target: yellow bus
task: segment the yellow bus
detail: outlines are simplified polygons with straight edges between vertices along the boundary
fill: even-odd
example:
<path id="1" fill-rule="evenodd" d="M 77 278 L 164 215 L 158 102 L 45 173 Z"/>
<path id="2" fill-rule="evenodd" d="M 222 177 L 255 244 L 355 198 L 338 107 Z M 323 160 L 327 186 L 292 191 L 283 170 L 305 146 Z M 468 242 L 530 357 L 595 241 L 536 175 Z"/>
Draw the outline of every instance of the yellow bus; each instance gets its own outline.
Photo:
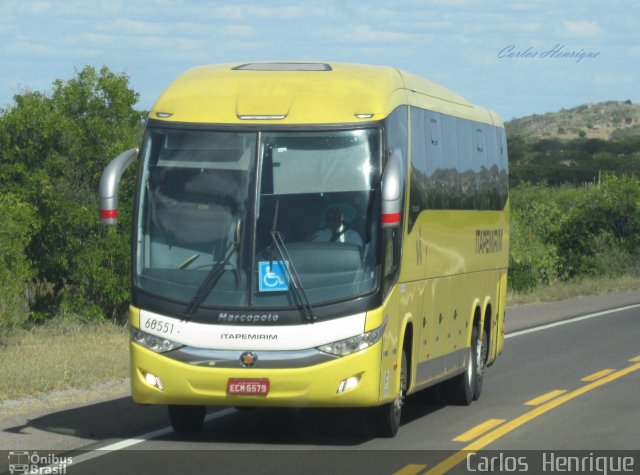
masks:
<path id="1" fill-rule="evenodd" d="M 176 431 L 197 431 L 202 427 L 206 406 L 261 407 L 363 407 L 382 436 L 396 436 L 406 395 L 442 382 L 451 401 L 466 405 L 481 395 L 484 371 L 502 351 L 509 234 L 506 140 L 500 117 L 429 81 L 395 68 L 339 63 L 297 62 L 261 62 L 197 67 L 186 72 L 168 87 L 149 113 L 141 148 L 123 153 L 106 167 L 100 185 L 102 221 L 116 224 L 118 184 L 122 173 L 133 161 L 139 161 L 132 245 L 131 382 L 133 399 L 139 403 L 168 405 L 170 422 Z"/>

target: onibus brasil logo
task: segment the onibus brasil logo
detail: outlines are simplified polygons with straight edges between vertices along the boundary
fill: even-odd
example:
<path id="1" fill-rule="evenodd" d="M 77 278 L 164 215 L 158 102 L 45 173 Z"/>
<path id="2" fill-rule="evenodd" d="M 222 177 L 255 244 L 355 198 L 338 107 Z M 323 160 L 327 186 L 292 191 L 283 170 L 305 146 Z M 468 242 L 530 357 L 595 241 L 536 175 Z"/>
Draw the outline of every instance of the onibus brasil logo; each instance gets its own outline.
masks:
<path id="1" fill-rule="evenodd" d="M 38 452 L 20 451 L 10 451 L 8 455 L 9 463 L 9 470 L 11 474 L 66 474 L 67 466 L 73 463 L 73 457 L 64 457 L 53 454 L 38 454 Z"/>

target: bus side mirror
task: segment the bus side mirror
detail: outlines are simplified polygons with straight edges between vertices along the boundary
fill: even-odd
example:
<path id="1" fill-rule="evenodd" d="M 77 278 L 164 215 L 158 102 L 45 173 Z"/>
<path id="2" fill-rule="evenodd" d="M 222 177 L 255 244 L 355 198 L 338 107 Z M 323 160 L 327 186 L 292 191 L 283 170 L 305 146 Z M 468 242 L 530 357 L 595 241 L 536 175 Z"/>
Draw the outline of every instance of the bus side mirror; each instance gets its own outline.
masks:
<path id="1" fill-rule="evenodd" d="M 131 149 L 121 154 L 112 160 L 107 166 L 102 174 L 99 186 L 100 202 L 100 218 L 103 224 L 110 225 L 114 225 L 117 223 L 118 211 L 118 193 L 121 177 L 124 171 L 137 159 L 138 149 Z"/>
<path id="2" fill-rule="evenodd" d="M 387 162 L 384 168 L 381 186 L 382 198 L 381 221 L 383 228 L 395 228 L 399 227 L 402 221 L 402 196 L 404 179 L 403 170 L 403 163 L 400 150 L 396 149 L 391 149 L 388 153 L 388 157 Z"/>

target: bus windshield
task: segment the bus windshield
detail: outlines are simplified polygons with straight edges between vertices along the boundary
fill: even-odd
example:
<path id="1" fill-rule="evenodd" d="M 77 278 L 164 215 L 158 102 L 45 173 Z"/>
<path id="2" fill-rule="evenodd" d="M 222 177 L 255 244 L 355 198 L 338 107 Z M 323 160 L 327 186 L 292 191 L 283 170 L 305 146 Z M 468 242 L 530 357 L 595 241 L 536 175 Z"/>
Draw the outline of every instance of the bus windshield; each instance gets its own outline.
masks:
<path id="1" fill-rule="evenodd" d="M 317 305 L 349 299 L 373 292 L 378 286 L 380 268 L 377 247 L 379 227 L 376 185 L 381 172 L 380 129 L 267 132 L 236 132 L 149 126 L 146 130 L 141 155 L 143 159 L 136 233 L 134 286 L 145 293 L 187 305 L 204 287 L 208 292 L 198 298 L 198 306 L 212 308 L 295 308 L 301 305 L 298 292 L 292 292 L 290 268 L 294 268 L 310 304 Z M 274 232 L 283 240 L 287 258 L 283 258 L 274 247 Z M 210 289 L 202 285 L 213 269 L 218 273 Z"/>

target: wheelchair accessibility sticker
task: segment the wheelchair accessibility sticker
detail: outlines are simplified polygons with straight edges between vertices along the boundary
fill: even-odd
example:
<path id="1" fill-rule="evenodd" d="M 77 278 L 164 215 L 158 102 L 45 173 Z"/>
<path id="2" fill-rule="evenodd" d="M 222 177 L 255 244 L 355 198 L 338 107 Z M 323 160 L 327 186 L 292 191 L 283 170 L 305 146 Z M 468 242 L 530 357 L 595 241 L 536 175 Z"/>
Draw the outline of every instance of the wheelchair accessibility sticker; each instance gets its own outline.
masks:
<path id="1" fill-rule="evenodd" d="M 262 292 L 285 291 L 289 290 L 289 282 L 287 270 L 284 261 L 259 261 L 259 291 Z"/>

